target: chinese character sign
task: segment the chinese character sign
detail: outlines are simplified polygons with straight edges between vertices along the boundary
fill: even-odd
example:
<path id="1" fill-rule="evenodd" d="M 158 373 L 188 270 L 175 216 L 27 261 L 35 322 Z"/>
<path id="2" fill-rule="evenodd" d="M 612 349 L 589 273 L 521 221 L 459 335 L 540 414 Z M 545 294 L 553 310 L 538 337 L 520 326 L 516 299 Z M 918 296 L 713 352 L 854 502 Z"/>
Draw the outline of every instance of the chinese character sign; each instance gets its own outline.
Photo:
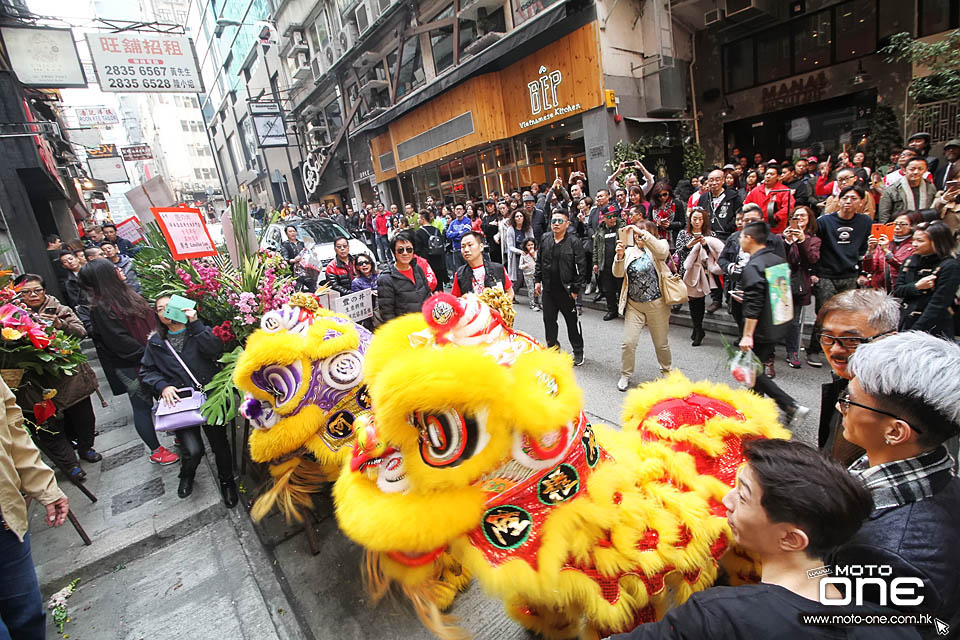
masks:
<path id="1" fill-rule="evenodd" d="M 134 245 L 144 240 L 140 219 L 136 216 L 132 216 L 116 224 L 117 236 L 126 239 Z"/>
<path id="2" fill-rule="evenodd" d="M 366 289 L 337 298 L 332 301 L 333 310 L 348 316 L 353 322 L 359 322 L 367 318 L 372 317 L 373 311 L 372 290 Z"/>
<path id="3" fill-rule="evenodd" d="M 136 161 L 152 159 L 153 157 L 152 151 L 149 145 L 143 144 L 139 145 L 135 145 L 120 148 L 120 153 L 125 161 Z"/>
<path id="4" fill-rule="evenodd" d="M 203 89 L 192 40 L 188 37 L 168 34 L 128 32 L 114 33 L 87 33 L 86 37 L 101 90 L 107 92 L 143 92 L 202 93 Z"/>
<path id="5" fill-rule="evenodd" d="M 217 255 L 217 250 L 207 228 L 201 211 L 197 209 L 181 208 L 150 208 L 171 250 L 173 258 L 177 260 L 192 259 L 208 256 Z"/>
<path id="6" fill-rule="evenodd" d="M 86 127 L 102 125 L 109 125 L 118 124 L 119 120 L 115 112 L 111 108 L 98 106 L 85 106 L 81 107 L 75 107 L 75 114 L 78 127 Z"/>

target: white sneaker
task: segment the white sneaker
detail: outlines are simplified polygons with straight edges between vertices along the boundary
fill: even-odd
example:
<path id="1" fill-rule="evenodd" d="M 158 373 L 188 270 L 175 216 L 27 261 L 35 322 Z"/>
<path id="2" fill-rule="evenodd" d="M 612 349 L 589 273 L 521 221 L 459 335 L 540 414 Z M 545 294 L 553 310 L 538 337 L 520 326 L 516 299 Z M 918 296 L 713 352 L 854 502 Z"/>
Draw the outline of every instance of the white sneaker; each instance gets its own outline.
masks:
<path id="1" fill-rule="evenodd" d="M 629 388 L 630 378 L 627 376 L 620 376 L 619 380 L 617 384 L 618 391 L 624 392 Z"/>
<path id="2" fill-rule="evenodd" d="M 792 413 L 793 414 L 788 414 L 788 422 L 786 426 L 789 427 L 802 424 L 807 416 L 810 412 L 810 409 L 801 405 L 797 405 Z"/>
<path id="3" fill-rule="evenodd" d="M 584 293 L 584 295 L 589 295 L 593 292 L 593 287 L 592 283 L 588 284 L 587 283 Z"/>

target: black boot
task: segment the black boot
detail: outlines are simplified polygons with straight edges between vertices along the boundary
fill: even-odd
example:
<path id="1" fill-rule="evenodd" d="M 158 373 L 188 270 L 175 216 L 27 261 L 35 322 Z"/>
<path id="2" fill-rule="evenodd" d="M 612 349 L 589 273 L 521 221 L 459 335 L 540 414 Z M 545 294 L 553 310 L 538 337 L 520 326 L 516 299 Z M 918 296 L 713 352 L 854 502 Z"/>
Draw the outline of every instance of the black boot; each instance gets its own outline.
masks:
<path id="1" fill-rule="evenodd" d="M 703 340 L 705 336 L 705 332 L 702 328 L 700 329 L 696 329 L 693 337 L 692 346 L 696 347 L 701 345 Z"/>
<path id="2" fill-rule="evenodd" d="M 220 481 L 220 489 L 223 501 L 228 508 L 232 508 L 237 505 L 239 498 L 237 488 L 234 481 L 232 478 Z"/>
<path id="3" fill-rule="evenodd" d="M 178 495 L 181 499 L 186 498 L 193 492 L 194 476 L 182 476 L 180 479 L 178 491 Z"/>

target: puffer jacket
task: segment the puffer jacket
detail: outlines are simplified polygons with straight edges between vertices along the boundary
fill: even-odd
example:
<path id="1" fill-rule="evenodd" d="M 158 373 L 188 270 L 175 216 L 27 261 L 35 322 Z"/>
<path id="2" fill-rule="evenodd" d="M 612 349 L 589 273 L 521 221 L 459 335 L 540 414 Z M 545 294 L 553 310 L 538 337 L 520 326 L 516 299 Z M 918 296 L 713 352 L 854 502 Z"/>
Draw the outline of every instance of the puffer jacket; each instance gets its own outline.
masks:
<path id="1" fill-rule="evenodd" d="M 398 272 L 395 265 L 382 272 L 378 280 L 377 290 L 380 312 L 384 321 L 409 313 L 415 313 L 420 312 L 423 304 L 430 295 L 430 289 L 425 272 L 416 264 L 412 264 L 415 283 L 403 273 Z"/>
<path id="2" fill-rule="evenodd" d="M 156 332 L 149 337 L 140 366 L 140 380 L 155 396 L 159 396 L 163 389 L 169 386 L 183 388 L 195 386 L 190 377 L 167 346 L 164 339 Z M 223 344 L 212 332 L 210 328 L 198 320 L 186 325 L 186 335 L 180 357 L 189 368 L 193 375 L 202 386 L 209 383 L 220 367 L 217 361 L 222 354 Z"/>
<path id="3" fill-rule="evenodd" d="M 325 271 L 326 283 L 328 284 L 341 295 L 346 295 L 352 292 L 352 281 L 356 276 L 355 259 L 351 256 L 348 263 L 341 262 L 339 258 L 335 258 L 326 266 Z"/>

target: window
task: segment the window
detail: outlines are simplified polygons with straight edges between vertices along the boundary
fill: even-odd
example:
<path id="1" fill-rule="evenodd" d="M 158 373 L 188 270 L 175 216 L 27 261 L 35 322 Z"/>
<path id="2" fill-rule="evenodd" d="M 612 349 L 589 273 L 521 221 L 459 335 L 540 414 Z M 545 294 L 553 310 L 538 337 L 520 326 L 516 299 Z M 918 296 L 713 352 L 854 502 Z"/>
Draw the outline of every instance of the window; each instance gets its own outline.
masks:
<path id="1" fill-rule="evenodd" d="M 824 11 L 807 17 L 790 24 L 794 42 L 794 73 L 804 73 L 830 65 L 832 46 L 832 17 L 830 11 Z"/>
<path id="2" fill-rule="evenodd" d="M 430 31 L 430 39 L 434 60 L 436 73 L 438 74 L 453 65 L 453 26 Z M 453 16 L 453 6 L 451 5 L 432 19 L 435 21 Z"/>
<path id="3" fill-rule="evenodd" d="M 197 168 L 194 169 L 194 174 L 196 179 L 202 179 L 202 173 L 201 169 Z"/>
<path id="4" fill-rule="evenodd" d="M 788 24 L 781 27 L 769 30 L 756 38 L 757 81 L 761 84 L 773 81 L 791 75 L 790 34 L 791 30 Z"/>
<path id="5" fill-rule="evenodd" d="M 553 4 L 557 0 L 513 0 L 514 21 L 514 25 L 517 26 L 529 19 Z"/>
<path id="6" fill-rule="evenodd" d="M 754 43 L 752 39 L 746 39 L 724 47 L 724 63 L 725 83 L 727 91 L 735 91 L 749 87 L 754 84 L 754 58 L 753 53 Z"/>
<path id="7" fill-rule="evenodd" d="M 186 120 L 181 120 L 181 127 L 184 132 L 190 131 L 190 122 Z"/>
<path id="8" fill-rule="evenodd" d="M 398 100 L 403 96 L 422 85 L 425 79 L 421 54 L 419 37 L 415 36 L 407 39 L 404 43 L 402 54 L 402 63 L 400 67 L 396 92 L 396 96 Z"/>
<path id="9" fill-rule="evenodd" d="M 837 7 L 835 16 L 836 32 L 836 58 L 837 62 L 859 57 L 874 51 L 877 40 L 877 8 L 875 0 L 855 0 L 843 4 Z"/>
<path id="10" fill-rule="evenodd" d="M 919 0 L 919 33 L 921 37 L 946 31 L 957 27 L 960 22 L 960 5 L 954 0 Z"/>
<path id="11" fill-rule="evenodd" d="M 227 148 L 230 159 L 230 165 L 235 176 L 239 171 L 239 167 L 244 158 L 243 153 L 238 138 L 237 134 L 231 134 L 227 140 Z"/>
<path id="12" fill-rule="evenodd" d="M 502 6 L 482 20 L 461 19 L 459 22 L 460 28 L 459 38 L 460 54 L 461 59 L 467 55 L 465 52 L 468 46 L 487 33 L 494 32 L 498 32 L 502 33 L 506 31 L 504 11 Z"/>

